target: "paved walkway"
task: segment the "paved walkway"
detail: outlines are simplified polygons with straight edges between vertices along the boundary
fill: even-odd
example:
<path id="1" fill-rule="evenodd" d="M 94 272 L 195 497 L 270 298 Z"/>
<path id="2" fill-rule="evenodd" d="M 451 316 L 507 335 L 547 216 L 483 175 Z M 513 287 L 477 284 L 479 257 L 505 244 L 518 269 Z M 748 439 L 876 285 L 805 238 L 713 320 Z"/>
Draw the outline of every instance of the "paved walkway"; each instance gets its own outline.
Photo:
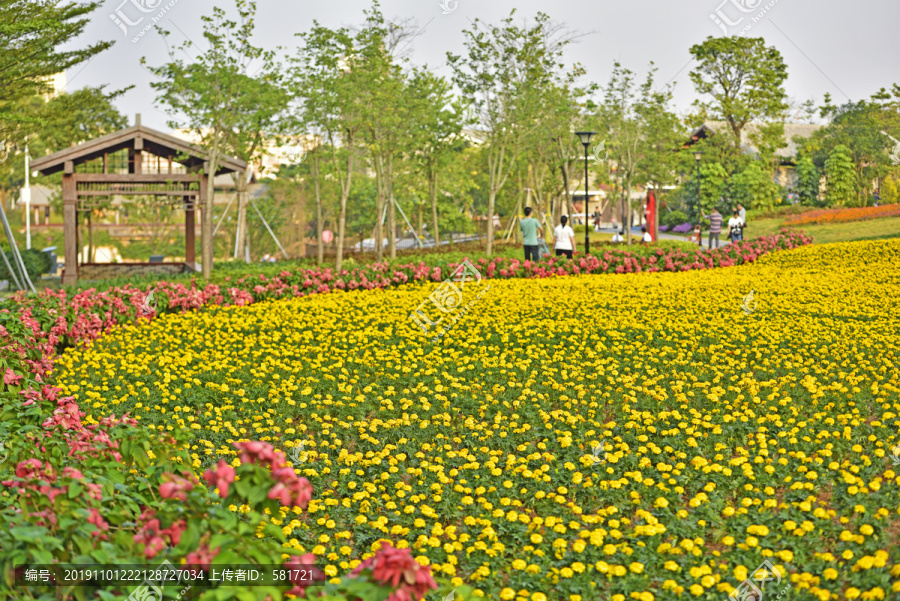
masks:
<path id="1" fill-rule="evenodd" d="M 659 239 L 685 242 L 689 242 L 689 235 L 675 234 L 664 232 L 659 232 Z M 727 234 L 723 231 L 720 235 L 719 243 L 719 247 L 723 247 L 730 244 Z M 708 249 L 709 247 L 709 233 L 707 229 L 702 235 L 702 247 Z M 637 227 L 632 229 L 632 238 L 640 239 L 642 235 L 641 229 Z M 601 228 L 601 233 L 613 234 L 614 230 L 607 228 Z"/>

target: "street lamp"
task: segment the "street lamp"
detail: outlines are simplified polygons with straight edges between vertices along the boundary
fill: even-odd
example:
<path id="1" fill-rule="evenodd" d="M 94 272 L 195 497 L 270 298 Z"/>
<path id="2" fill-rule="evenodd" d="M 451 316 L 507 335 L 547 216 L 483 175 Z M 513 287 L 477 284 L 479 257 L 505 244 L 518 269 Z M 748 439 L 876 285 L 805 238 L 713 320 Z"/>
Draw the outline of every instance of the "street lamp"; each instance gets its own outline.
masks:
<path id="1" fill-rule="evenodd" d="M 589 238 L 588 215 L 588 200 L 589 196 L 588 171 L 588 151 L 591 139 L 597 132 L 589 131 L 575 132 L 584 147 L 585 192 L 584 205 L 585 217 L 584 221 L 585 229 L 585 244 L 584 253 L 586 257 L 589 253 Z"/>
<path id="2" fill-rule="evenodd" d="M 697 200 L 698 222 L 699 231 L 698 234 L 698 244 L 702 249 L 702 220 L 701 199 L 700 176 L 700 163 L 703 155 L 703 151 L 694 151 L 694 156 L 696 164 L 697 180 Z"/>

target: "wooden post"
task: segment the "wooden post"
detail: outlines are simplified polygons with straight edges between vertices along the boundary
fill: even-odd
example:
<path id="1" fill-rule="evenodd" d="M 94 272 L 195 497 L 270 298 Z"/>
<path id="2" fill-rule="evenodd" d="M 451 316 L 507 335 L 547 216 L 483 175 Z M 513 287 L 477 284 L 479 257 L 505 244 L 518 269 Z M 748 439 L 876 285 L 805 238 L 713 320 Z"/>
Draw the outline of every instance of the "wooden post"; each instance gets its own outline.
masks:
<path id="1" fill-rule="evenodd" d="M 192 202 L 191 197 L 185 195 L 184 202 L 186 207 L 185 214 L 185 262 L 189 265 L 192 270 L 195 266 L 196 260 L 195 237 L 195 213 L 196 201 Z"/>
<path id="2" fill-rule="evenodd" d="M 201 260 L 205 261 L 213 256 L 214 250 L 212 244 L 211 236 L 213 229 L 211 226 L 213 215 L 207 215 L 206 205 L 209 192 L 208 188 L 209 186 L 208 164 L 204 164 L 204 171 L 200 174 L 199 185 L 199 192 L 197 198 L 196 206 L 199 210 L 200 214 L 201 234 Z M 213 252 L 207 252 L 208 247 Z M 210 220 L 209 224 L 206 220 Z"/>
<path id="3" fill-rule="evenodd" d="M 74 178 L 74 166 L 72 161 L 65 161 L 62 188 L 62 194 L 64 209 L 65 269 L 62 278 L 63 285 L 75 284 L 78 280 L 78 247 L 77 224 L 77 197 L 76 184 Z"/>
<path id="4" fill-rule="evenodd" d="M 137 137 L 134 141 L 134 174 L 143 174 L 142 164 L 143 138 Z"/>

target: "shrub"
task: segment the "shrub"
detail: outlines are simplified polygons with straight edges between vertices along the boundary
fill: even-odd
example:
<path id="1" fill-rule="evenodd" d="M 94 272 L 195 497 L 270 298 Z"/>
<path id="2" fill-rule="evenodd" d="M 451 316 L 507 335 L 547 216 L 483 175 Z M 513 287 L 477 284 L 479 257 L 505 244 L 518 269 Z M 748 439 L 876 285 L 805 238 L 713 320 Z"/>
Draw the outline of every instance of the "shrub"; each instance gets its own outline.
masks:
<path id="1" fill-rule="evenodd" d="M 30 279 L 34 280 L 47 273 L 49 273 L 52 266 L 49 255 L 36 249 L 20 249 L 20 254 L 26 270 Z M 0 262 L 0 280 L 13 281 L 10 275 L 5 263 Z M 12 266 L 17 277 L 21 277 L 11 250 L 5 251 L 8 262 Z"/>
<path id="2" fill-rule="evenodd" d="M 680 210 L 674 210 L 670 212 L 661 214 L 660 219 L 661 224 L 668 228 L 672 228 L 688 221 L 688 215 Z"/>

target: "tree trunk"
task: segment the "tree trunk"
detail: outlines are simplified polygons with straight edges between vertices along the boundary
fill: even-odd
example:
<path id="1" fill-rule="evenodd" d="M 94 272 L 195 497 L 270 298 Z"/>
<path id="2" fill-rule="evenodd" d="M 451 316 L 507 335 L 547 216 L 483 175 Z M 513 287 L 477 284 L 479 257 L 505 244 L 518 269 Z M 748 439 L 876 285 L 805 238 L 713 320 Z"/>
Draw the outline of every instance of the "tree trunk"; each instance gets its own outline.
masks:
<path id="1" fill-rule="evenodd" d="M 396 235 L 397 231 L 396 222 L 396 209 L 393 194 L 393 186 L 392 157 L 388 156 L 385 166 L 384 178 L 385 192 L 385 197 L 387 204 L 388 239 L 389 247 L 389 254 L 391 259 L 395 259 L 397 251 L 396 244 Z"/>
<path id="2" fill-rule="evenodd" d="M 631 183 L 630 177 L 626 179 L 624 188 L 625 200 L 625 206 L 627 210 L 626 242 L 629 246 L 631 243 L 632 237 L 631 233 L 633 220 L 633 210 L 631 198 Z"/>
<path id="3" fill-rule="evenodd" d="M 205 280 L 210 280 L 214 257 L 213 233 L 215 185 L 215 174 L 218 168 L 219 154 L 219 134 L 215 132 L 213 146 L 210 156 L 206 201 L 203 209 L 202 230 L 203 246 L 201 255 L 203 276 Z"/>
<path id="4" fill-rule="evenodd" d="M 246 188 L 246 180 L 244 174 L 236 172 L 231 175 L 235 185 L 238 203 L 238 212 L 237 227 L 235 237 L 235 241 L 234 260 L 238 259 L 242 250 L 246 251 L 247 241 L 247 215 L 246 196 L 245 192 Z"/>
<path id="5" fill-rule="evenodd" d="M 351 188 L 353 158 L 352 151 L 349 147 L 350 145 L 348 142 L 347 174 L 345 186 L 342 187 L 338 225 L 337 245 L 336 254 L 336 271 L 340 272 L 342 268 L 344 239 L 345 239 L 346 213 L 348 199 Z"/>
<path id="6" fill-rule="evenodd" d="M 380 157 L 375 156 L 376 186 L 376 220 L 374 236 L 374 245 L 376 252 L 376 262 L 382 262 L 383 258 L 383 240 L 384 236 L 383 227 L 384 203 L 385 194 L 383 168 Z"/>
<path id="7" fill-rule="evenodd" d="M 487 214 L 486 249 L 486 254 L 489 258 L 492 256 L 494 236 L 494 223 L 493 218 L 497 191 L 491 188 L 489 195 L 489 200 Z"/>
<path id="8" fill-rule="evenodd" d="M 424 239 L 424 205 L 421 201 L 417 203 L 417 234 L 420 239 Z"/>
<path id="9" fill-rule="evenodd" d="M 433 227 L 432 235 L 434 239 L 435 249 L 439 246 L 440 243 L 438 217 L 437 198 L 437 171 L 435 167 L 430 175 L 429 180 L 429 191 L 431 203 Z"/>
<path id="10" fill-rule="evenodd" d="M 317 264 L 320 265 L 324 262 L 324 243 L 322 237 L 323 227 L 323 212 L 322 201 L 320 192 L 319 171 L 319 157 L 317 153 L 314 156 L 314 161 L 313 165 L 314 169 L 313 175 L 314 179 L 315 203 L 316 215 L 316 235 L 317 257 Z M 305 240 L 305 230 L 301 236 L 301 240 Z"/>

